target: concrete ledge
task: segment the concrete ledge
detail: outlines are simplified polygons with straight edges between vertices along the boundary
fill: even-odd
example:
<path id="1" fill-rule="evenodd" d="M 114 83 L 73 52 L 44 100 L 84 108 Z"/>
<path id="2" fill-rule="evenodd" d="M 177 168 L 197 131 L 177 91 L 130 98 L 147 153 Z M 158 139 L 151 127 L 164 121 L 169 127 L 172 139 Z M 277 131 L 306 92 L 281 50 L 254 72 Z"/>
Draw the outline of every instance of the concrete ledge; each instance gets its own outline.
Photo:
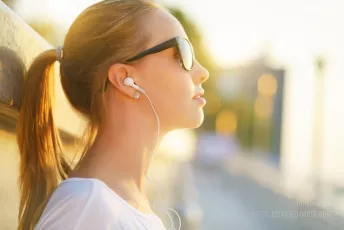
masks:
<path id="1" fill-rule="evenodd" d="M 29 65 L 37 55 L 46 50 L 53 47 L 38 34 L 16 14 L 0 1 L 0 100 L 1 104 L 0 109 L 0 113 L 15 119 L 17 115 L 20 104 L 21 92 L 25 74 Z M 55 66 L 56 86 L 56 105 L 54 113 L 57 125 L 62 131 L 76 137 L 81 137 L 86 126 L 85 120 L 72 109 L 65 97 L 60 81 L 57 62 Z"/>

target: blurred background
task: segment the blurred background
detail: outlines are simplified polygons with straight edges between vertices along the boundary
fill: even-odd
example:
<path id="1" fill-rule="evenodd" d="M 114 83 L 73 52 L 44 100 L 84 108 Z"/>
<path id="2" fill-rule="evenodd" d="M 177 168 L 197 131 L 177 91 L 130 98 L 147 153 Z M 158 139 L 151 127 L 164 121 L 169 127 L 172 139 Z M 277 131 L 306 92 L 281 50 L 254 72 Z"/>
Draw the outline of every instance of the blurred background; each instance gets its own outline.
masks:
<path id="1" fill-rule="evenodd" d="M 240 230 L 305 229 L 344 229 L 344 118 L 344 89 L 344 2 L 340 0 L 243 0 L 239 1 L 229 0 L 160 0 L 183 25 L 194 47 L 196 57 L 209 71 L 211 76 L 204 86 L 207 104 L 204 108 L 205 120 L 202 126 L 196 130 L 180 130 L 169 133 L 163 141 L 149 171 L 149 177 L 161 182 L 149 182 L 148 187 L 150 197 L 159 208 L 158 214 L 164 222 L 167 229 L 172 225 L 168 217 L 161 209 L 173 208 L 180 214 L 183 230 L 220 230 L 235 229 Z M 2 0 L 52 46 L 62 45 L 67 30 L 77 15 L 97 0 Z M 1 155 L 0 192 L 0 229 L 15 229 L 17 219 L 18 193 L 16 188 L 18 152 L 15 140 L 15 123 L 2 114 L 0 120 L 0 151 Z M 65 133 L 66 154 L 76 153 L 72 135 Z M 174 218 L 174 227 L 178 230 L 176 214 L 169 212 Z"/>

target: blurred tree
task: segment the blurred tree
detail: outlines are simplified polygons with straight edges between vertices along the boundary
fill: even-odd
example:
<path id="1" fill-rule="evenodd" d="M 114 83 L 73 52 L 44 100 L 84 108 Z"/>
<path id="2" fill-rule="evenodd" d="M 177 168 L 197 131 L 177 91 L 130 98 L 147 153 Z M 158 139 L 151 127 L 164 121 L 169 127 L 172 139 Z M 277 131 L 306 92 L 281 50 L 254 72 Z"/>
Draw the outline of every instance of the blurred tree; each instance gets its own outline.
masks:
<path id="1" fill-rule="evenodd" d="M 195 55 L 198 61 L 208 70 L 211 77 L 204 83 L 203 87 L 206 92 L 204 96 L 207 100 L 207 91 L 210 95 L 213 94 L 218 94 L 217 89 L 216 91 L 215 83 L 217 72 L 218 69 L 210 54 L 204 41 L 201 34 L 196 25 L 192 20 L 188 18 L 186 14 L 180 9 L 172 7 L 168 9 L 170 13 L 176 17 L 179 21 L 183 27 L 191 43 L 193 44 Z M 199 129 L 202 130 L 213 131 L 215 128 L 215 124 L 216 114 L 212 115 L 207 115 L 207 117 L 204 121 L 202 127 Z"/>

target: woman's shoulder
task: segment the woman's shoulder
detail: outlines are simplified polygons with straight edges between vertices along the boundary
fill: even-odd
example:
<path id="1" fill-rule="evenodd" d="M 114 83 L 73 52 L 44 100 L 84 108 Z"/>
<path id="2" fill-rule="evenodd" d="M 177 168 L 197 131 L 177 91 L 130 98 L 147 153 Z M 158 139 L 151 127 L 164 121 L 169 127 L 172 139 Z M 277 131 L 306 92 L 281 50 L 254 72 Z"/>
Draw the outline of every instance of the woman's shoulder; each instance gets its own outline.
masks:
<path id="1" fill-rule="evenodd" d="M 112 194 L 95 179 L 69 178 L 61 183 L 51 196 L 48 202 L 36 227 L 36 229 L 46 229 L 49 225 L 49 229 L 55 229 L 50 226 L 54 225 L 59 226 L 57 229 L 61 229 L 62 226 L 66 226 L 62 229 L 80 229 L 80 225 L 87 225 L 90 227 L 93 225 L 99 226 L 100 222 L 104 223 L 108 225 L 113 225 L 116 219 L 120 219 L 119 216 L 123 210 L 116 204 L 116 200 L 113 199 Z"/>
<path id="2" fill-rule="evenodd" d="M 84 210 L 91 206 L 93 210 L 94 209 L 102 211 L 107 208 L 116 207 L 116 204 L 120 205 L 120 202 L 118 202 L 117 198 L 109 188 L 101 181 L 97 179 L 93 178 L 68 178 L 60 183 L 58 187 L 53 193 L 47 205 L 47 209 L 49 209 L 49 206 L 64 205 L 73 206 L 69 208 L 76 209 L 80 209 L 82 206 Z"/>
<path id="3" fill-rule="evenodd" d="M 68 178 L 60 183 L 60 184 L 53 193 L 51 197 L 51 199 L 56 199 L 68 196 L 69 197 L 73 197 L 73 201 L 75 198 L 80 201 L 84 200 L 88 200 L 93 197 L 93 195 L 101 192 L 102 188 L 100 188 L 101 183 L 98 183 L 96 179 L 92 178 Z"/>

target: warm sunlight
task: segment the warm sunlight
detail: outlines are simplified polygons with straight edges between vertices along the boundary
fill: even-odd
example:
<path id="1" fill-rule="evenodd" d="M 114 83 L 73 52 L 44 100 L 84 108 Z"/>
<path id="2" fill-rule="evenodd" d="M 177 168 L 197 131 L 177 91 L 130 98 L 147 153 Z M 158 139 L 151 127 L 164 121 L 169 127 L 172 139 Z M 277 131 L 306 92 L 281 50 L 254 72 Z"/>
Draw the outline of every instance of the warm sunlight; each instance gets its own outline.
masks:
<path id="1" fill-rule="evenodd" d="M 245 61 L 254 57 L 256 53 L 259 54 L 259 49 L 257 44 L 252 40 L 247 37 L 235 37 L 230 35 L 230 32 L 216 31 L 215 34 L 221 34 L 221 36 L 214 36 L 208 39 L 209 41 L 209 49 L 214 58 L 219 66 L 223 66 L 236 64 Z"/>
<path id="2" fill-rule="evenodd" d="M 0 182 L 0 229 L 27 229 L 40 219 L 36 226 L 58 227 L 77 225 L 102 229 L 120 224 L 126 230 L 140 225 L 146 229 L 221 230 L 225 229 L 270 230 L 277 228 L 311 230 L 316 229 L 337 230 L 344 225 L 344 102 L 344 0 L 102 0 L 0 0 L 0 93 L 0 118 Z M 186 110 L 204 111 L 204 121 L 198 129 L 187 129 L 190 125 L 170 127 L 172 131 L 158 139 L 157 123 L 153 122 L 154 131 L 145 133 L 151 140 L 135 142 L 145 130 L 133 131 L 131 137 L 123 135 L 123 143 L 112 143 L 113 132 L 123 133 L 123 129 L 111 127 L 109 119 L 93 119 L 93 108 L 105 107 L 97 98 L 106 97 L 108 103 L 114 103 L 113 97 L 121 93 L 116 84 L 105 92 L 99 89 L 108 77 L 109 67 L 115 75 L 123 70 L 121 77 L 130 77 L 148 93 L 143 100 L 123 99 L 122 106 L 137 108 L 135 115 L 155 120 L 154 111 L 161 122 L 161 132 L 167 128 L 164 121 L 174 124 L 184 124 L 178 120 Z M 102 127 L 96 134 L 95 142 L 85 143 L 89 129 L 85 129 L 90 122 Z M 124 60 L 156 45 L 162 48 L 134 62 Z M 191 41 L 194 52 L 178 39 L 169 46 L 157 45 L 176 36 L 183 36 Z M 194 94 L 203 90 L 207 103 L 204 108 L 191 102 Z M 116 107 L 116 111 L 108 110 L 106 116 L 114 120 L 122 118 L 123 109 Z M 45 149 L 55 143 L 56 138 L 60 139 L 62 149 Z M 49 204 L 42 210 L 42 200 L 28 199 L 42 195 Z M 151 1 L 160 4 L 170 15 L 150 5 Z M 99 159 L 99 153 L 108 155 L 107 159 L 116 157 L 116 161 Z M 137 153 L 130 154 L 130 145 L 135 145 Z M 172 97 L 183 105 L 169 103 Z M 173 117 L 167 109 L 181 114 Z M 27 127 L 35 128 L 34 133 L 27 132 Z M 101 198 L 93 202 L 87 201 L 94 197 Z M 52 117 L 50 104 L 55 105 Z M 56 94 L 51 99 L 46 92 Z M 18 219 L 18 213 L 28 214 Z M 188 64 L 194 64 L 192 69 L 186 68 Z M 84 199 L 84 194 L 90 194 L 89 199 Z M 34 213 L 29 210 L 37 210 L 44 213 Z M 48 193 L 54 195 L 49 202 Z M 121 68 L 112 70 L 113 65 Z"/>
<path id="3" fill-rule="evenodd" d="M 65 28 L 68 28 L 70 24 L 74 21 L 78 14 L 88 6 L 100 0 L 75 0 L 71 1 L 65 0 L 54 1 L 54 0 L 39 1 L 19 0 L 17 4 L 18 8 L 17 12 L 27 18 L 47 17 L 55 23 Z"/>
<path id="4" fill-rule="evenodd" d="M 161 142 L 159 150 L 159 153 L 163 154 L 176 159 L 176 160 L 183 161 L 189 160 L 194 152 L 195 148 L 196 141 L 195 138 L 196 138 L 194 132 L 191 130 L 178 130 L 168 133 L 165 137 Z"/>

